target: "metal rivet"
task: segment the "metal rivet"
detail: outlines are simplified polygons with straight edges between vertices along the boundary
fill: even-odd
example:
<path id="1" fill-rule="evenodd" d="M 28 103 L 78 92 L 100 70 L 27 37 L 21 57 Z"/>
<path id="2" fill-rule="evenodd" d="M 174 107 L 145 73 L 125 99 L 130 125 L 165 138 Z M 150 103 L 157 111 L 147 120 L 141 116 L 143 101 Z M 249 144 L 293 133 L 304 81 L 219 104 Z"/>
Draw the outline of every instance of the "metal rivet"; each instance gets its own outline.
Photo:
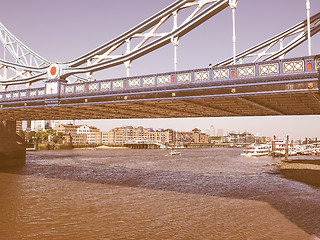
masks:
<path id="1" fill-rule="evenodd" d="M 231 93 L 235 93 L 236 91 L 235 87 L 234 89 L 233 87 L 231 90 Z"/>
<path id="2" fill-rule="evenodd" d="M 127 100 L 128 97 L 126 96 L 124 96 L 124 100 Z"/>
<path id="3" fill-rule="evenodd" d="M 24 106 L 27 106 L 27 103 L 24 103 Z"/>
<path id="4" fill-rule="evenodd" d="M 85 99 L 85 102 L 88 102 L 88 99 Z"/>
<path id="5" fill-rule="evenodd" d="M 172 93 L 172 97 L 175 97 L 176 95 L 176 93 Z"/>

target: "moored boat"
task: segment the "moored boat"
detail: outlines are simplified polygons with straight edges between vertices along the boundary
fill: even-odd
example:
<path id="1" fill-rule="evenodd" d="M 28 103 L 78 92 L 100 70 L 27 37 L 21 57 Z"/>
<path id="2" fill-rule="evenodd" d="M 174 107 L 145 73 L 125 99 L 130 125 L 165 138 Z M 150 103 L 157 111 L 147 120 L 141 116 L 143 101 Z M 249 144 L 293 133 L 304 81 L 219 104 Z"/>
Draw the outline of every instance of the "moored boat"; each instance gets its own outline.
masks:
<path id="1" fill-rule="evenodd" d="M 292 142 L 290 143 L 286 142 L 286 140 L 282 139 L 273 139 L 272 143 L 271 144 L 272 147 L 271 154 L 274 157 L 284 157 L 286 154 L 286 147 L 288 150 L 288 156 L 292 156 L 297 155 L 298 151 L 297 152 L 296 147 Z M 299 152 L 301 151 L 300 149 Z"/>
<path id="2" fill-rule="evenodd" d="M 243 156 L 250 157 L 255 157 L 266 156 L 270 153 L 268 145 L 263 144 L 261 145 L 256 145 L 254 144 L 246 147 L 241 155 Z"/>
<path id="3" fill-rule="evenodd" d="M 274 157 L 283 157 L 287 154 L 286 153 L 285 149 L 281 150 L 276 150 L 271 152 L 271 155 Z M 288 156 L 292 156 L 297 155 L 297 152 L 294 150 L 296 149 L 290 148 L 288 150 Z"/>

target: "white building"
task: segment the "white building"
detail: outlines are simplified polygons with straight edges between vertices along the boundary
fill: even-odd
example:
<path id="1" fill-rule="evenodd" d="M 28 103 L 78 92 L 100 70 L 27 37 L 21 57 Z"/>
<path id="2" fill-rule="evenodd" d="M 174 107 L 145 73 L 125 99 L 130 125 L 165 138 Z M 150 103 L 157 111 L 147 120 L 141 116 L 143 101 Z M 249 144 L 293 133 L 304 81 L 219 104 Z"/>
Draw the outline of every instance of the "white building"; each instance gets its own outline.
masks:
<path id="1" fill-rule="evenodd" d="M 223 129 L 218 129 L 217 132 L 217 136 L 223 136 Z"/>
<path id="2" fill-rule="evenodd" d="M 86 125 L 81 125 L 81 126 L 77 128 L 77 134 L 85 134 L 89 135 L 90 133 L 90 127 Z"/>
<path id="3" fill-rule="evenodd" d="M 95 127 L 92 126 L 82 125 L 77 129 L 77 134 L 85 134 L 87 138 L 87 143 L 90 144 L 101 144 L 102 142 L 102 138 L 100 130 Z"/>
<path id="4" fill-rule="evenodd" d="M 52 121 L 50 120 L 36 120 L 32 121 L 28 120 L 27 122 L 26 120 L 26 124 L 23 124 L 23 129 L 26 129 L 28 131 L 45 131 L 49 129 L 52 129 Z"/>
<path id="5" fill-rule="evenodd" d="M 215 129 L 213 125 L 211 125 L 209 131 L 209 136 L 215 136 Z"/>
<path id="6" fill-rule="evenodd" d="M 102 144 L 115 144 L 115 133 L 114 131 L 111 131 L 107 132 L 102 132 L 101 135 L 102 135 L 101 138 L 102 136 L 101 142 L 102 140 Z"/>

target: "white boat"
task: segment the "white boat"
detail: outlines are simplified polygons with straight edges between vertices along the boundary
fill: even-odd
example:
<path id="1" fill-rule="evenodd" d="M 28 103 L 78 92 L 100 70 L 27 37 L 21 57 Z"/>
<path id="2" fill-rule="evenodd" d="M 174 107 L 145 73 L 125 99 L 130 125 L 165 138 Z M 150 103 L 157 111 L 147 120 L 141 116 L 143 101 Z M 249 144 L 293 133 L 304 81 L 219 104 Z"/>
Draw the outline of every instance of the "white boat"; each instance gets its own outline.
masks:
<path id="1" fill-rule="evenodd" d="M 170 153 L 168 154 L 171 155 L 181 155 L 181 153 L 176 150 L 177 149 L 172 148 Z"/>
<path id="2" fill-rule="evenodd" d="M 271 155 L 274 157 L 284 157 L 286 154 L 286 140 L 282 139 L 273 139 L 272 142 L 272 146 Z M 288 143 L 288 156 L 293 156 L 299 154 L 297 153 L 302 151 L 295 148 L 297 147 L 291 143 Z"/>
<path id="3" fill-rule="evenodd" d="M 274 150 L 276 151 L 272 151 L 271 154 L 274 157 L 284 157 L 286 153 L 286 151 L 284 150 Z M 297 155 L 297 152 L 293 149 L 288 149 L 288 156 L 292 156 Z"/>
<path id="4" fill-rule="evenodd" d="M 319 147 L 314 147 L 316 148 L 313 148 L 312 152 L 311 150 L 311 155 L 320 155 L 320 148 Z"/>
<path id="5" fill-rule="evenodd" d="M 241 155 L 243 156 L 250 157 L 254 157 L 265 156 L 269 154 L 269 149 L 268 145 L 256 145 L 254 144 L 246 147 Z"/>
<path id="6" fill-rule="evenodd" d="M 182 154 L 175 149 L 176 147 L 177 149 L 177 130 L 176 132 L 176 136 L 175 134 L 176 141 L 175 142 L 175 146 L 171 148 L 171 153 L 170 151 L 169 155 L 178 155 Z"/>
<path id="7" fill-rule="evenodd" d="M 301 145 L 300 148 L 299 154 L 302 155 L 319 155 L 320 153 L 320 147 L 316 146 L 312 144 L 308 144 L 304 145 Z"/>

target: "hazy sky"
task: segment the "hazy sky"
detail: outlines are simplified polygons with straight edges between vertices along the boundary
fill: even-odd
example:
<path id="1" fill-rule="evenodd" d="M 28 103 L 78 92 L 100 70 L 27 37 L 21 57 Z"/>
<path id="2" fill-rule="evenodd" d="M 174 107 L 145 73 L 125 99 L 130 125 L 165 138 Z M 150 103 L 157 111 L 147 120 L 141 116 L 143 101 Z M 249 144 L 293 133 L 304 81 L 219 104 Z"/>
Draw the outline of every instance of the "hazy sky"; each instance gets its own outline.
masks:
<path id="1" fill-rule="evenodd" d="M 58 0 L 54 1 L 38 0 L 0 0 L 0 20 L 16 37 L 33 50 L 51 62 L 57 61 L 61 62 L 71 60 L 91 50 L 116 37 L 175 1 L 167 0 L 93 0 L 88 1 L 70 0 Z M 277 135 L 282 136 L 288 134 L 293 138 L 320 137 L 320 116 L 291 116 L 289 117 L 243 117 L 182 119 L 118 120 L 80 121 L 97 126 L 102 130 L 108 130 L 117 126 L 132 125 L 159 128 L 171 128 L 179 130 L 188 130 L 197 127 L 204 131 L 212 125 L 217 129 L 222 128 L 225 133 L 232 130 L 237 131 L 242 131 L 246 130 L 255 134 L 268 136 Z M 237 52 L 242 51 L 283 31 L 306 18 L 305 0 L 239 0 L 236 14 Z M 223 11 L 180 39 L 178 50 L 178 70 L 202 68 L 228 58 L 232 55 L 232 26 L 231 9 L 229 8 Z M 168 45 L 133 62 L 130 76 L 173 71 L 173 45 Z M 125 66 L 119 66 L 96 75 L 97 79 L 102 78 L 106 79 L 126 76 Z M 320 54 L 320 33 L 312 37 L 312 54 Z M 307 46 L 305 43 L 286 57 L 290 57 L 307 55 Z M 311 0 L 311 15 L 320 11 L 320 0 Z"/>

